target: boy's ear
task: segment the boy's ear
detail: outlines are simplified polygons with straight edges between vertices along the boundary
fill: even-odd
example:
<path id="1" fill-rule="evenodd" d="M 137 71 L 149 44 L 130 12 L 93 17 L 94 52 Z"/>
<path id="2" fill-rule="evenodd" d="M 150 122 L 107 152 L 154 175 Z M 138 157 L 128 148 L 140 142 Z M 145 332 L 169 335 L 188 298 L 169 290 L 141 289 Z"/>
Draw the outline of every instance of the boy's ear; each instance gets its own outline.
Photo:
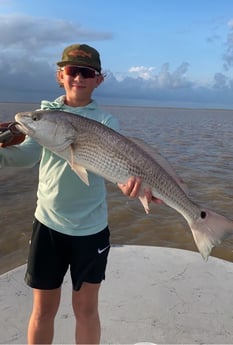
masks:
<path id="1" fill-rule="evenodd" d="M 97 87 L 104 81 L 104 77 L 101 73 L 98 77 L 97 75 L 96 81 L 97 85 L 96 87 Z"/>
<path id="2" fill-rule="evenodd" d="M 57 73 L 57 75 L 60 81 L 63 81 L 63 78 L 64 74 L 62 70 L 59 70 Z"/>

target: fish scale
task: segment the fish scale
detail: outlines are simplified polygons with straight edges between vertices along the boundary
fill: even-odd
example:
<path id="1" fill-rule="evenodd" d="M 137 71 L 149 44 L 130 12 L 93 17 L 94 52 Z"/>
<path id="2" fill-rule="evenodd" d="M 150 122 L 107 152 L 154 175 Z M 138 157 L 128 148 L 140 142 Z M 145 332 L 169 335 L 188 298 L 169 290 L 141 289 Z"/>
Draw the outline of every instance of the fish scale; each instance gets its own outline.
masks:
<path id="1" fill-rule="evenodd" d="M 186 220 L 192 232 L 196 245 L 202 256 L 206 261 L 212 248 L 226 238 L 233 235 L 233 221 L 206 208 L 200 206 L 192 201 L 185 192 L 183 184 L 166 159 L 148 145 L 135 138 L 130 139 L 96 121 L 74 114 L 57 110 L 43 110 L 19 113 L 15 115 L 15 119 L 18 124 L 17 128 L 23 133 L 30 136 L 39 143 L 67 161 L 84 183 L 88 184 L 88 170 L 114 183 L 126 183 L 131 176 L 141 177 L 142 183 L 139 198 L 147 212 L 149 208 L 145 191 L 150 189 L 154 197 L 161 199 L 164 203 L 179 212 Z"/>

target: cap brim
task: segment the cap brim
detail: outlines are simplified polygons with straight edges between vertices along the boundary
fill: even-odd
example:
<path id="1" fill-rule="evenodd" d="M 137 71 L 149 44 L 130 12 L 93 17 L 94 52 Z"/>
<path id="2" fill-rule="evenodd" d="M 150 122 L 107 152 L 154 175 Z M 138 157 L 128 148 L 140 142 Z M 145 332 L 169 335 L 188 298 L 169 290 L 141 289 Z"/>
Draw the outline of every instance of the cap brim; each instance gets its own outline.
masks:
<path id="1" fill-rule="evenodd" d="M 93 69 L 100 73 L 100 70 L 95 67 L 96 66 L 86 64 L 81 62 L 67 61 L 59 61 L 61 62 L 57 62 L 57 64 L 59 67 L 63 67 L 67 65 L 72 65 L 79 66 L 88 67 Z"/>

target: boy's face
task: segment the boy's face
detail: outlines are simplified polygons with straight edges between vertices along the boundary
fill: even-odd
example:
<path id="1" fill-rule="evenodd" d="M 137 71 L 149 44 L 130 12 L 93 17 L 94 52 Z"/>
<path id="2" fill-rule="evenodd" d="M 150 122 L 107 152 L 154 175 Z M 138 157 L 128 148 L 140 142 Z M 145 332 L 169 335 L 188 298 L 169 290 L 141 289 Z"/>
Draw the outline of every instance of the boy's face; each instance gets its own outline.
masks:
<path id="1" fill-rule="evenodd" d="M 60 82 L 62 83 L 66 92 L 66 98 L 74 100 L 79 100 L 85 103 L 85 102 L 89 103 L 93 92 L 95 88 L 99 86 L 103 80 L 103 76 L 92 69 L 87 68 L 89 67 L 71 66 L 66 66 L 60 70 L 59 75 Z"/>

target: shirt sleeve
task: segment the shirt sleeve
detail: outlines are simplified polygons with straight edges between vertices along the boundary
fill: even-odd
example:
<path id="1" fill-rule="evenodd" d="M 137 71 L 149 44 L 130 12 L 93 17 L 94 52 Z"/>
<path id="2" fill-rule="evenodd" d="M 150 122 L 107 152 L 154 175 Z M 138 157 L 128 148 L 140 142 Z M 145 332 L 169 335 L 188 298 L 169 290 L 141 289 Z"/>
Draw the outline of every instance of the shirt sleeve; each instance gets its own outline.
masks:
<path id="1" fill-rule="evenodd" d="M 25 141 L 19 145 L 5 147 L 0 149 L 0 168 L 7 167 L 21 167 L 30 168 L 34 166 L 40 161 L 42 152 L 42 147 L 32 139 L 28 137 L 26 137 Z"/>

